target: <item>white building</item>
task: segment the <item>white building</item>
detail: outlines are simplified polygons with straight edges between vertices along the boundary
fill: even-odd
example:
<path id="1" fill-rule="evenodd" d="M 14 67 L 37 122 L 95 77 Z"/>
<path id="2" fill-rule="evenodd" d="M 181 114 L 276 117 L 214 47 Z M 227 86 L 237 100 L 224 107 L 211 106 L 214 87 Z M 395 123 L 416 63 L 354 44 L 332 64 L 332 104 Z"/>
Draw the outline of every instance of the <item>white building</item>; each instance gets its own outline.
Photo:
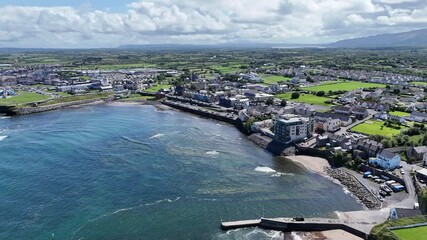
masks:
<path id="1" fill-rule="evenodd" d="M 369 159 L 369 163 L 377 166 L 383 169 L 394 169 L 400 166 L 400 163 L 401 159 L 399 155 L 386 150 L 382 150 L 382 151 L 378 153 L 376 158 L 373 158 Z"/>
<path id="2" fill-rule="evenodd" d="M 314 131 L 314 122 L 312 119 L 304 117 L 294 117 L 287 119 L 276 119 L 274 126 L 274 130 L 275 138 L 278 142 L 287 144 L 288 143 L 299 141 L 305 138 L 311 137 Z"/>

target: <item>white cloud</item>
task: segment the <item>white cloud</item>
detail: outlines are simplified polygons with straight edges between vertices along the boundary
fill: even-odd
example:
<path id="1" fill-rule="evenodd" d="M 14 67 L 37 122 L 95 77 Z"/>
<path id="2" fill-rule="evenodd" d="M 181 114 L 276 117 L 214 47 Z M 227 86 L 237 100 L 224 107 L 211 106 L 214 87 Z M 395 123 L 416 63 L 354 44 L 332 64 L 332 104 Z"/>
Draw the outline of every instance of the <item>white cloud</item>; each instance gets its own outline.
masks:
<path id="1" fill-rule="evenodd" d="M 427 23 L 427 4 L 422 0 L 274 0 L 267 1 L 255 0 L 222 0 L 201 2 L 197 0 L 148 0 L 146 1 L 137 1 L 127 5 L 127 10 L 123 12 L 112 12 L 105 10 L 90 10 L 90 8 L 56 7 L 0 6 L 0 46 L 15 47 L 113 47 L 121 44 L 144 43 L 206 43 L 242 41 L 267 42 L 289 42 L 308 43 L 333 41 L 344 37 L 365 35 L 376 29 L 377 33 L 383 31 L 396 31 L 400 29 L 419 28 Z"/>

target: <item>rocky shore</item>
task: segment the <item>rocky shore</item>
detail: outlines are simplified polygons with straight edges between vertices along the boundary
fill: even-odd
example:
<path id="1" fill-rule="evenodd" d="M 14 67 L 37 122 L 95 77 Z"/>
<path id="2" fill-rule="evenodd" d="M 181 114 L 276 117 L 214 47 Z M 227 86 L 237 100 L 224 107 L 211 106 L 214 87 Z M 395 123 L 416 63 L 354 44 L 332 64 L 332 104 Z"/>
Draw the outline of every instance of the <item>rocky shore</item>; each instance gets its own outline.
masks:
<path id="1" fill-rule="evenodd" d="M 363 185 L 351 174 L 341 169 L 333 169 L 329 167 L 325 167 L 325 172 L 331 177 L 338 180 L 342 184 L 355 196 L 370 210 L 381 209 L 381 203 L 378 198 Z"/>

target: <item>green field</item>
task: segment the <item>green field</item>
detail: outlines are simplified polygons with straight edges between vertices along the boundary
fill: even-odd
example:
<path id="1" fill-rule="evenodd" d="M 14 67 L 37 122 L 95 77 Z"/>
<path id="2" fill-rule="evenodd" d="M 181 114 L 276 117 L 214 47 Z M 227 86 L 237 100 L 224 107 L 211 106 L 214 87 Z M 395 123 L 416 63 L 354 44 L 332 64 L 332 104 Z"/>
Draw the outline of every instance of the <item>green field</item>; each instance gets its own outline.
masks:
<path id="1" fill-rule="evenodd" d="M 302 89 L 309 91 L 322 91 L 327 92 L 331 90 L 334 91 L 350 91 L 355 90 L 361 88 L 384 88 L 386 85 L 383 84 L 369 83 L 354 81 L 329 81 L 316 86 L 305 87 Z"/>
<path id="2" fill-rule="evenodd" d="M 242 64 L 234 64 L 230 65 L 229 64 L 225 65 L 211 65 L 210 68 L 214 70 L 219 71 L 223 74 L 239 72 L 244 72 L 247 70 L 245 69 L 241 69 Z"/>
<path id="3" fill-rule="evenodd" d="M 0 105 L 4 105 L 9 106 L 24 104 L 41 101 L 45 100 L 49 98 L 49 96 L 42 95 L 37 93 L 22 91 L 17 91 L 18 95 L 17 96 L 13 96 L 5 99 L 0 99 Z"/>
<path id="4" fill-rule="evenodd" d="M 360 124 L 356 126 L 351 129 L 352 131 L 357 132 L 368 135 L 381 135 L 389 137 L 400 134 L 401 130 L 405 129 L 405 127 L 402 127 L 402 129 L 397 129 L 392 128 L 384 126 L 383 127 L 384 122 L 382 121 L 369 120 L 364 123 Z"/>
<path id="5" fill-rule="evenodd" d="M 159 91 L 161 89 L 168 89 L 173 85 L 162 84 L 164 85 L 160 84 L 159 85 L 152 87 L 149 88 L 145 90 L 146 92 L 155 93 Z"/>
<path id="6" fill-rule="evenodd" d="M 427 226 L 422 226 L 424 227 L 418 227 L 405 229 L 393 230 L 392 232 L 402 240 L 422 240 L 426 239 L 427 235 Z"/>
<path id="7" fill-rule="evenodd" d="M 282 76 L 274 75 L 263 74 L 259 76 L 264 80 L 264 83 L 271 85 L 271 84 L 275 84 L 279 82 L 283 82 L 290 81 L 292 78 Z"/>
<path id="8" fill-rule="evenodd" d="M 89 65 L 72 67 L 68 67 L 65 69 L 80 69 L 99 70 L 116 70 L 125 69 L 144 68 L 154 68 L 158 65 L 155 64 L 145 63 L 139 63 L 135 64 L 116 64 L 96 65 Z M 85 75 L 80 78 L 85 79 Z"/>
<path id="9" fill-rule="evenodd" d="M 54 104 L 70 102 L 78 101 L 83 100 L 87 100 L 100 99 L 108 97 L 112 95 L 111 93 L 100 93 L 96 94 L 90 94 L 78 95 L 74 95 L 66 97 L 57 98 L 40 104 L 40 106 L 44 106 Z"/>
<path id="10" fill-rule="evenodd" d="M 326 106 L 330 106 L 333 104 L 328 104 L 324 102 L 332 99 L 329 99 L 331 98 L 317 96 L 310 94 L 300 94 L 300 97 L 297 99 L 291 99 L 291 94 L 293 93 L 287 93 L 283 94 L 279 94 L 275 96 L 278 98 L 283 98 L 291 101 L 310 104 L 317 105 Z"/>
<path id="11" fill-rule="evenodd" d="M 401 111 L 392 111 L 388 113 L 391 115 L 397 116 L 399 117 L 403 117 L 410 116 L 410 113 L 405 112 Z"/>
<path id="12" fill-rule="evenodd" d="M 410 84 L 413 84 L 423 86 L 427 86 L 427 82 L 410 82 Z"/>

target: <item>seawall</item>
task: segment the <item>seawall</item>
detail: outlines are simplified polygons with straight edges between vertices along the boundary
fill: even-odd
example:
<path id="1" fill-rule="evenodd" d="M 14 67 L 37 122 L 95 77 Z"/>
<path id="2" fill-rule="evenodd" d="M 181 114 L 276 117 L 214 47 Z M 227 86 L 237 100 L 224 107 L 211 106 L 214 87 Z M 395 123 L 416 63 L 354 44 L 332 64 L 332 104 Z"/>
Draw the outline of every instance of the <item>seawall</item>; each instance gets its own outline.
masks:
<path id="1" fill-rule="evenodd" d="M 189 107 L 182 104 L 176 103 L 172 101 L 171 101 L 166 100 L 162 102 L 163 104 L 168 106 L 182 111 L 187 112 L 204 117 L 209 118 L 228 123 L 233 125 L 237 128 L 242 132 L 246 134 L 242 123 L 238 117 L 226 116 L 219 114 L 214 113 L 210 111 L 202 111 L 202 110 Z"/>
<path id="2" fill-rule="evenodd" d="M 6 109 L 6 112 L 2 112 L 7 114 L 8 115 L 26 115 L 30 114 L 43 112 L 55 110 L 68 107 L 76 106 L 80 105 L 93 103 L 99 101 L 105 101 L 102 99 L 92 99 L 88 100 L 83 100 L 64 103 L 61 103 L 44 106 L 32 107 L 12 107 L 8 109 Z M 0 111 L 2 110 L 1 108 Z"/>
<path id="3" fill-rule="evenodd" d="M 222 222 L 221 225 L 222 230 L 227 230 L 241 228 L 254 227 L 258 227 L 264 229 L 288 232 L 298 231 L 303 232 L 322 231 L 335 230 L 339 229 L 350 233 L 363 239 L 369 239 L 369 233 L 364 232 L 355 228 L 350 224 L 357 225 L 358 223 L 343 222 L 337 219 L 310 219 L 299 218 L 301 219 L 293 218 L 274 218 L 270 219 L 266 218 L 262 218 L 257 220 L 251 220 L 231 222 Z"/>

